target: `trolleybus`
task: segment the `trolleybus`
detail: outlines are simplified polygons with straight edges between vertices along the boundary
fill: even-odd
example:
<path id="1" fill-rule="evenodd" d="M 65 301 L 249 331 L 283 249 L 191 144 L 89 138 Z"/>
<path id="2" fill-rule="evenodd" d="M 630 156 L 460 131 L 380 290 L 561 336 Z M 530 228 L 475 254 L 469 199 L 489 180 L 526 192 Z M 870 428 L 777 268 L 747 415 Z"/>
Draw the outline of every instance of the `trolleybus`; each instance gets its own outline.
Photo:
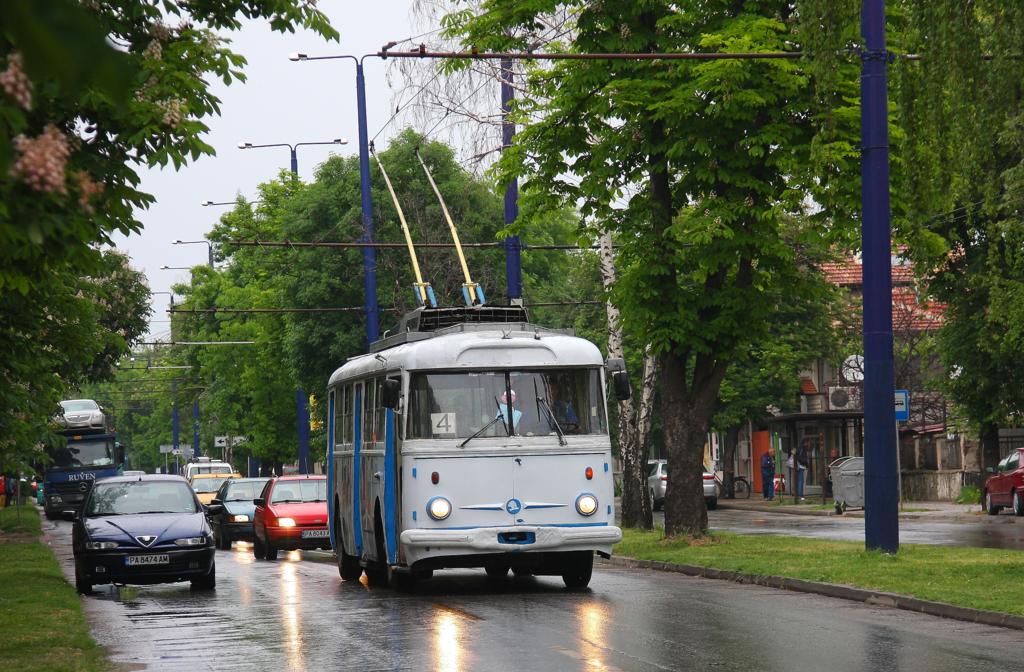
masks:
<path id="1" fill-rule="evenodd" d="M 341 577 L 357 581 L 365 569 L 371 584 L 408 584 L 441 568 L 483 567 L 491 578 L 515 575 L 560 575 L 568 587 L 584 587 L 590 582 L 594 553 L 607 557 L 622 533 L 614 524 L 613 481 L 606 401 L 606 381 L 612 381 L 618 398 L 627 398 L 630 389 L 620 360 L 603 361 L 597 346 L 567 330 L 548 329 L 529 323 L 524 308 L 481 306 L 470 308 L 422 308 L 404 317 L 397 333 L 372 345 L 369 354 L 353 358 L 336 371 L 329 380 L 328 465 L 330 533 Z"/>

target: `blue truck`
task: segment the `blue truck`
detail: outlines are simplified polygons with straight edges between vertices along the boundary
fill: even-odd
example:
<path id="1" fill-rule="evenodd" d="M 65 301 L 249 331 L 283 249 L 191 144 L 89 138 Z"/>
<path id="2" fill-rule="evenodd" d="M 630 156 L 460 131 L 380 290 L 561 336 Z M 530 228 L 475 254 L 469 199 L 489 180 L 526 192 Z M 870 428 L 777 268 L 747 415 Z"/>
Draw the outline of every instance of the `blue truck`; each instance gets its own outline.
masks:
<path id="1" fill-rule="evenodd" d="M 121 446 L 117 441 L 115 433 L 85 434 L 76 434 L 70 431 L 60 432 L 65 439 L 47 447 L 49 461 L 44 471 L 44 514 L 49 519 L 62 517 L 65 511 L 80 511 L 95 479 L 122 474 L 123 456 Z"/>

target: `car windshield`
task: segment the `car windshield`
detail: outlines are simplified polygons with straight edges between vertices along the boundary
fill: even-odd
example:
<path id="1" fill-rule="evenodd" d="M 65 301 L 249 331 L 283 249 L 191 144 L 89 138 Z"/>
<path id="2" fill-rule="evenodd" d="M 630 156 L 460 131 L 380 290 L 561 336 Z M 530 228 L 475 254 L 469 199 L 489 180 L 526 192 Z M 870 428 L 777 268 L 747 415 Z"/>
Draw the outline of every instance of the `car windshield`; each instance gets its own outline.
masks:
<path id="1" fill-rule="evenodd" d="M 198 511 L 194 495 L 185 481 L 130 481 L 109 483 L 97 482 L 93 488 L 86 507 L 86 516 L 126 515 L 144 513 L 194 513 Z"/>
<path id="2" fill-rule="evenodd" d="M 192 483 L 193 489 L 198 493 L 203 494 L 216 492 L 223 484 L 227 480 L 226 476 L 225 478 L 209 478 L 195 479 Z"/>
<path id="3" fill-rule="evenodd" d="M 410 396 L 409 438 L 465 439 L 475 435 L 492 437 L 512 435 L 545 436 L 607 433 L 599 370 L 569 370 L 472 372 L 416 374 L 412 377 Z M 511 391 L 511 406 L 507 401 Z"/>
<path id="4" fill-rule="evenodd" d="M 70 401 L 63 401 L 59 403 L 65 413 L 70 412 L 76 412 L 96 410 L 99 408 L 95 401 L 91 400 L 74 400 Z"/>
<path id="5" fill-rule="evenodd" d="M 225 501 L 250 501 L 260 496 L 260 493 L 266 481 L 254 481 L 234 483 L 230 484 L 225 494 Z"/>
<path id="6" fill-rule="evenodd" d="M 271 503 L 301 502 L 311 502 L 326 501 L 326 479 L 319 479 L 315 480 L 298 480 L 280 481 L 274 486 L 271 498 Z"/>
<path id="7" fill-rule="evenodd" d="M 53 460 L 53 467 L 62 468 L 69 468 L 107 466 L 114 464 L 114 450 L 113 441 L 109 440 L 91 440 L 69 441 L 66 446 L 54 449 L 52 454 Z"/>

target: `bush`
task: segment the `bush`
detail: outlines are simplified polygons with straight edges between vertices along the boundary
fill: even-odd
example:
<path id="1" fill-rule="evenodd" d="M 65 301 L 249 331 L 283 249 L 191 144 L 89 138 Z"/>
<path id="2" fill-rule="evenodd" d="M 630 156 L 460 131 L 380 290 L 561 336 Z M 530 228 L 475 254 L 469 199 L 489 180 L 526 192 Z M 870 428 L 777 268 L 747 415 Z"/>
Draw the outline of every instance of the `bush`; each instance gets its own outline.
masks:
<path id="1" fill-rule="evenodd" d="M 958 496 L 956 497 L 955 502 L 959 504 L 979 504 L 981 501 L 981 491 L 977 486 L 971 485 L 967 485 L 962 488 Z"/>

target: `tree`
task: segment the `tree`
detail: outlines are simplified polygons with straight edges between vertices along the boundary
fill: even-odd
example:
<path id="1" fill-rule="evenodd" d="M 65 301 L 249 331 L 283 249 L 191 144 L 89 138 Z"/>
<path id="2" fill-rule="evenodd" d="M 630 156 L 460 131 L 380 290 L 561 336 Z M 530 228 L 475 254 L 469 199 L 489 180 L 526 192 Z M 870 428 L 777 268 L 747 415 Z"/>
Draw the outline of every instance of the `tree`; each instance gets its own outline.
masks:
<path id="1" fill-rule="evenodd" d="M 108 261 L 100 251 L 114 233 L 128 234 L 142 228 L 137 216 L 153 199 L 138 189 L 140 166 L 180 166 L 214 150 L 202 140 L 205 118 L 219 111 L 219 101 L 208 89 L 211 76 L 228 83 L 242 78 L 243 59 L 231 51 L 217 32 L 240 28 L 240 16 L 266 19 L 274 30 L 285 31 L 302 24 L 329 38 L 338 37 L 321 12 L 302 0 L 214 0 L 205 2 L 117 0 L 84 3 L 73 0 L 13 0 L 5 4 L 0 36 L 0 275 L 0 334 L 6 359 L 0 377 L 0 413 L 5 419 L 4 450 L 28 451 L 41 436 L 56 401 L 72 387 L 109 374 L 110 362 L 141 334 L 135 329 L 148 308 L 121 315 L 87 305 L 76 293 L 81 278 L 104 275 Z M 99 302 L 134 301 L 137 296 L 114 291 L 96 297 Z M 105 329 L 122 332 L 114 339 Z"/>
<path id="2" fill-rule="evenodd" d="M 666 533 L 702 535 L 707 520 L 701 492 L 702 451 L 720 387 L 731 363 L 766 334 L 778 287 L 785 287 L 791 300 L 798 303 L 814 296 L 815 274 L 800 264 L 800 253 L 781 234 L 788 213 L 800 213 L 814 178 L 810 153 L 816 130 L 811 76 L 799 63 L 785 60 L 652 63 L 648 61 L 563 61 L 548 69 L 535 68 L 527 84 L 531 95 L 517 99 L 516 113 L 527 125 L 498 165 L 502 181 L 517 175 L 528 179 L 521 192 L 526 203 L 550 206 L 577 203 L 588 223 L 612 229 L 621 238 L 622 272 L 613 295 L 621 310 L 623 326 L 657 354 L 664 438 L 674 474 L 666 496 Z M 719 0 L 681 11 L 670 3 L 602 3 L 488 0 L 479 12 L 463 11 L 448 16 L 449 32 L 475 48 L 491 50 L 527 50 L 533 40 L 536 17 L 570 6 L 575 16 L 575 34 L 567 49 L 577 52 L 786 51 L 800 48 L 791 2 L 736 3 Z M 836 233 L 845 232 L 843 220 L 832 222 Z"/>

